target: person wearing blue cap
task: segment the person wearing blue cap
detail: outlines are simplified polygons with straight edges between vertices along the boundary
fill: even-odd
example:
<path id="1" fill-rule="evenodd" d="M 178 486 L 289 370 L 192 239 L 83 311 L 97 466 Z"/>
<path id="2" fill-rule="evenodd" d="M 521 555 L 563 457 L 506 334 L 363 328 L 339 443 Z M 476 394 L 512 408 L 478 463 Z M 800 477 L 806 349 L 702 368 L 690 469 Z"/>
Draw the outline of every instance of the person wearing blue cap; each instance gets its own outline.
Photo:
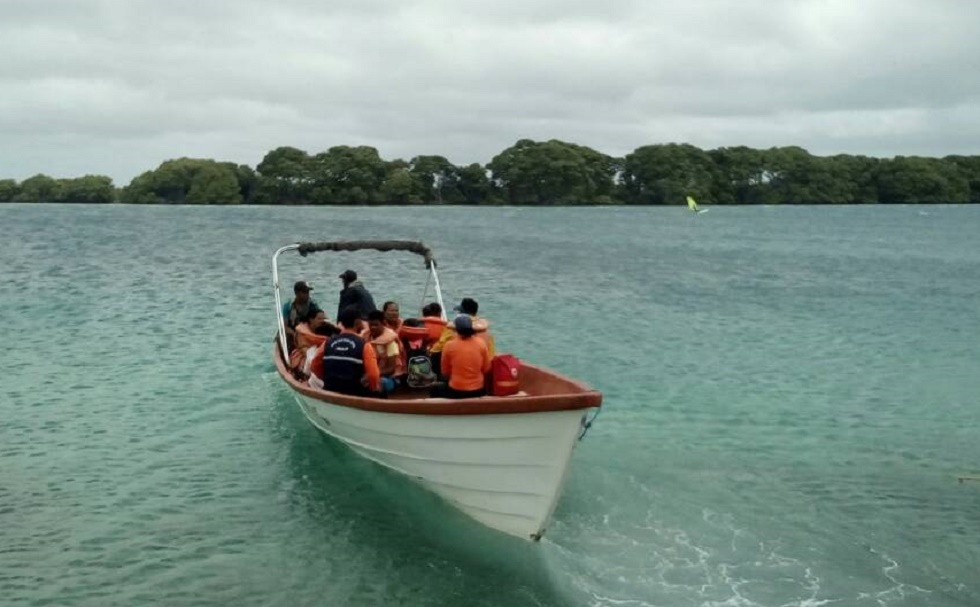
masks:
<path id="1" fill-rule="evenodd" d="M 461 300 L 460 304 L 456 305 L 453 309 L 457 316 L 466 316 L 472 321 L 473 329 L 479 338 L 487 344 L 491 358 L 495 355 L 495 339 L 489 331 L 489 322 L 484 318 L 478 316 L 479 305 L 477 301 L 472 298 L 466 297 Z M 439 339 L 431 348 L 432 354 L 440 354 L 448 343 L 456 337 L 456 330 L 450 322 L 444 329 Z"/>
<path id="2" fill-rule="evenodd" d="M 453 324 L 457 338 L 448 341 L 443 349 L 440 363 L 442 375 L 448 379 L 448 385 L 439 396 L 457 399 L 474 398 L 486 395 L 486 375 L 491 369 L 491 358 L 486 341 L 477 337 L 472 318 L 468 315 L 463 314 L 456 317 Z"/>

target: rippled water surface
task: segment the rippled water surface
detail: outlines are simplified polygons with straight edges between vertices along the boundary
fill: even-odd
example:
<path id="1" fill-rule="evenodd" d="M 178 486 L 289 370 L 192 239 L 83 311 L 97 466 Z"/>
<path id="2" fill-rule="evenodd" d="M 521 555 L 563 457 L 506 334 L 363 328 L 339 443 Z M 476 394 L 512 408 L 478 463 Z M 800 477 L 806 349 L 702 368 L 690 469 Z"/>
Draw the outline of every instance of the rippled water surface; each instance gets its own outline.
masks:
<path id="1" fill-rule="evenodd" d="M 980 469 L 980 207 L 719 208 L 698 217 L 676 208 L 434 209 L 223 208 L 7 205 L 0 214 L 0 605 L 189 605 L 756 606 L 975 606 L 980 604 L 980 483 L 956 481 Z M 545 541 L 534 546 L 482 529 L 412 484 L 355 456 L 308 425 L 272 369 L 271 252 L 293 240 L 421 238 L 436 251 L 447 301 L 474 295 L 493 324 L 500 348 L 582 379 L 605 392 L 604 413 L 575 454 L 568 482 Z M 379 300 L 398 299 L 405 314 L 420 303 L 425 277 L 418 259 L 389 253 L 288 258 L 283 280 L 310 279 L 317 298 L 333 316 L 340 270 L 356 268 Z"/>

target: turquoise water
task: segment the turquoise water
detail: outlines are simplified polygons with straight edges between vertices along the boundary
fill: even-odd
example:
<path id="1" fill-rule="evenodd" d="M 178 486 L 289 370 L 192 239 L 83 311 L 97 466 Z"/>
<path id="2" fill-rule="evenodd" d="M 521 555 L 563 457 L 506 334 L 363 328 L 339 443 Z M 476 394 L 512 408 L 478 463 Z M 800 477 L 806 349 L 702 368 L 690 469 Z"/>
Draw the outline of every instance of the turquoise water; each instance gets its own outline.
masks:
<path id="1" fill-rule="evenodd" d="M 980 483 L 957 483 L 957 475 L 980 474 L 980 313 L 980 207 L 715 208 L 705 216 L 665 208 L 299 209 L 0 205 L 0 605 L 140 605 L 813 606 L 975 606 L 980 604 Z M 605 410 L 574 456 L 570 477 L 545 541 L 534 546 L 482 529 L 401 478 L 362 460 L 310 428 L 271 368 L 270 253 L 288 241 L 381 237 L 423 239 L 436 251 L 447 300 L 474 295 L 494 326 L 500 348 L 582 379 L 605 392 Z M 406 312 L 420 301 L 424 275 L 417 257 L 359 254 L 286 260 L 283 279 L 314 281 L 316 298 L 333 314 L 339 271 L 357 268 L 378 300 L 397 298 Z"/>

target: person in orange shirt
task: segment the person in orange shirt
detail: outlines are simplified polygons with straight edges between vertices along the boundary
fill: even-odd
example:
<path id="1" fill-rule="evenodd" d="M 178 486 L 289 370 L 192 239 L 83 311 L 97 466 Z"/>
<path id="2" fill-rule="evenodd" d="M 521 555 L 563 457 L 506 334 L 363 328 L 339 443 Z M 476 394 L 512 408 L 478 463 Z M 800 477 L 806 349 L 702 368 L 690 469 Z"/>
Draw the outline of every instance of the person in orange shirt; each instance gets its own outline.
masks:
<path id="1" fill-rule="evenodd" d="M 319 368 L 313 367 L 310 370 L 322 377 L 325 390 L 358 396 L 381 396 L 381 377 L 374 348 L 358 335 L 359 313 L 353 306 L 343 309 L 338 319 L 342 329 L 341 333 L 331 338 L 323 348 L 323 354 Z"/>
<path id="2" fill-rule="evenodd" d="M 484 340 L 476 337 L 472 319 L 466 315 L 456 317 L 454 323 L 456 338 L 446 343 L 443 349 L 440 363 L 442 375 L 448 378 L 448 387 L 439 395 L 448 398 L 462 399 L 479 397 L 486 395 L 486 375 L 491 369 L 491 358 L 487 344 Z"/>
<path id="3" fill-rule="evenodd" d="M 466 315 L 470 317 L 477 337 L 486 343 L 491 357 L 495 355 L 495 341 L 493 336 L 489 331 L 489 323 L 485 318 L 477 316 L 479 308 L 478 302 L 471 298 L 464 298 L 459 305 L 453 309 L 459 315 Z M 455 337 L 455 328 L 450 323 L 442 332 L 439 339 L 431 348 L 432 355 L 442 352 L 446 344 Z"/>

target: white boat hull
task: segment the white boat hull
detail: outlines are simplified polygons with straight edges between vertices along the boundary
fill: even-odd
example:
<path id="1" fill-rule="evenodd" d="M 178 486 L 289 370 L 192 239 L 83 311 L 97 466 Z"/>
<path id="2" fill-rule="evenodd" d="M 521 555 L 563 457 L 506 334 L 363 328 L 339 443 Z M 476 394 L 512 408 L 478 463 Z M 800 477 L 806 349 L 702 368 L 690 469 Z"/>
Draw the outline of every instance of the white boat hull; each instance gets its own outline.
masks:
<path id="1" fill-rule="evenodd" d="M 464 415 L 426 415 L 379 412 L 337 405 L 297 393 L 297 399 L 307 419 L 321 431 L 342 441 L 359 454 L 415 480 L 475 520 L 489 527 L 521 538 L 536 540 L 543 534 L 558 500 L 587 410 L 579 409 L 524 413 Z"/>

